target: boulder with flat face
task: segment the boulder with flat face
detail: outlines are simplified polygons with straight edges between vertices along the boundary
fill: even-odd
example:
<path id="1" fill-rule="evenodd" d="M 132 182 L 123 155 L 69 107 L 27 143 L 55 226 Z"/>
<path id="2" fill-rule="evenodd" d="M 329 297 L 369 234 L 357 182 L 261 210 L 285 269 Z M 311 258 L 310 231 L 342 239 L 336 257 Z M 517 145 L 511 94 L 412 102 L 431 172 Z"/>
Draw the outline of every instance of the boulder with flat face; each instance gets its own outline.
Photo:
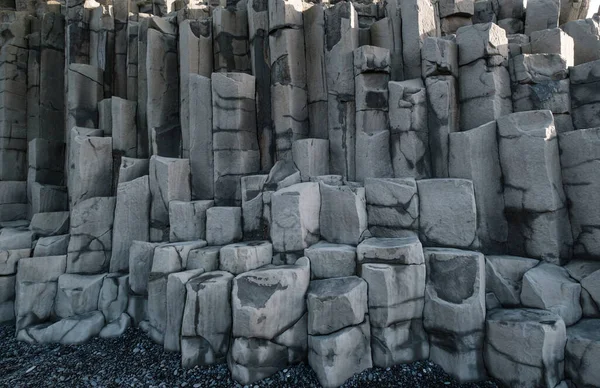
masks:
<path id="1" fill-rule="evenodd" d="M 309 353 L 308 360 L 309 364 L 316 374 L 319 382 L 323 387 L 338 387 L 355 374 L 372 367 L 370 336 L 370 326 L 367 318 L 364 322 L 358 325 L 348 327 L 328 335 L 317 336 L 309 335 L 308 340 Z"/>
<path id="2" fill-rule="evenodd" d="M 276 191 L 271 197 L 271 213 L 273 222 L 271 226 L 270 235 L 275 252 L 288 252 L 301 251 L 318 241 L 320 236 L 319 219 L 321 207 L 321 199 L 318 182 L 306 182 L 293 185 L 284 189 Z"/>
<path id="3" fill-rule="evenodd" d="M 477 381 L 486 378 L 482 355 L 485 331 L 485 260 L 481 253 L 448 248 L 428 248 L 424 251 L 427 268 L 427 276 L 423 317 L 425 329 L 429 333 L 430 349 L 430 359 L 439 365 L 447 372 L 462 382 Z"/>
<path id="4" fill-rule="evenodd" d="M 371 238 L 364 241 L 357 247 L 357 258 L 359 264 L 371 263 L 394 264 L 424 264 L 423 249 L 419 239 L 415 236 L 411 237 L 395 238 Z"/>
<path id="5" fill-rule="evenodd" d="M 100 333 L 105 324 L 104 317 L 101 312 L 97 311 L 96 311 L 63 319 L 54 323 L 45 323 L 32 326 L 19 331 L 17 335 L 17 339 L 31 343 L 45 344 L 58 343 L 65 345 L 76 345 L 85 343 Z"/>
<path id="6" fill-rule="evenodd" d="M 232 301 L 233 321 L 233 336 L 238 337 L 272 339 L 285 331 L 292 324 L 300 319 L 306 310 L 304 298 L 309 285 L 310 275 L 310 262 L 306 257 L 297 261 L 295 265 L 274 266 L 270 265 L 238 275 L 233 281 Z"/>
<path id="7" fill-rule="evenodd" d="M 304 250 L 304 255 L 310 260 L 311 268 L 311 277 L 314 279 L 320 279 L 342 277 L 354 275 L 356 272 L 356 248 L 349 245 L 329 243 L 325 241 L 321 241 Z"/>
<path id="8" fill-rule="evenodd" d="M 498 128 L 499 152 L 504 181 L 505 214 L 508 222 L 509 253 L 524 256 L 543 259 L 550 262 L 559 263 L 569 257 L 572 238 L 567 214 L 565 194 L 563 190 L 558 142 L 552 113 L 547 110 L 513 113 L 497 120 Z"/>
<path id="9" fill-rule="evenodd" d="M 206 239 L 206 213 L 208 209 L 214 205 L 214 201 L 210 200 L 202 200 L 189 202 L 183 201 L 171 201 L 169 205 L 170 242 L 198 240 L 201 239 Z"/>
<path id="10" fill-rule="evenodd" d="M 212 364 L 225 358 L 229 345 L 232 320 L 230 299 L 233 275 L 223 271 L 205 272 L 189 280 L 186 285 L 186 296 L 181 328 L 181 342 L 182 366 L 188 368 L 198 365 Z"/>
<path id="11" fill-rule="evenodd" d="M 356 245 L 365 237 L 365 233 L 367 229 L 367 217 L 365 191 L 364 187 L 340 186 L 331 186 L 320 182 L 319 186 L 321 198 L 320 202 L 321 204 L 319 221 L 320 227 L 320 233 L 323 239 L 332 243 Z"/>
<path id="12" fill-rule="evenodd" d="M 242 209 L 239 207 L 212 207 L 206 210 L 206 240 L 209 245 L 222 245 L 234 243 L 242 239 Z"/>
<path id="13" fill-rule="evenodd" d="M 346 327 L 359 324 L 364 321 L 367 310 L 367 283 L 363 280 L 355 276 L 344 277 L 312 281 L 309 287 L 307 295 L 308 323 L 308 334 L 312 336 L 317 335 L 327 335 Z"/>
<path id="14" fill-rule="evenodd" d="M 543 263 L 531 269 L 524 274 L 521 293 L 521 301 L 524 306 L 528 307 L 548 310 L 560 316 L 564 321 L 565 325 L 569 326 L 579 321 L 582 315 L 582 311 L 580 303 L 581 289 L 581 285 L 572 279 L 565 268 L 549 263 Z"/>
<path id="15" fill-rule="evenodd" d="M 387 234 L 390 238 L 394 234 L 401 234 L 405 230 L 418 230 L 419 216 L 419 203 L 416 183 L 414 179 L 408 178 L 369 178 L 365 180 L 365 184 L 369 230 L 372 235 Z"/>
<path id="16" fill-rule="evenodd" d="M 54 311 L 57 316 L 61 318 L 66 318 L 98 310 L 98 301 L 105 275 L 88 275 L 64 274 L 59 277 L 58 282 L 57 295 L 56 295 Z"/>
<path id="17" fill-rule="evenodd" d="M 476 234 L 477 226 L 477 213 L 473 185 L 472 181 L 464 179 L 429 179 L 417 181 L 419 196 L 420 217 L 419 222 L 419 236 L 425 246 L 450 246 L 462 248 L 477 247 L 478 243 Z"/>
<path id="18" fill-rule="evenodd" d="M 521 293 L 523 277 L 527 271 L 539 264 L 538 260 L 513 256 L 495 256 L 491 255 L 486 257 L 486 293 L 492 293 L 501 305 L 506 308 L 520 306 L 521 304 Z"/>
<path id="19" fill-rule="evenodd" d="M 503 383 L 512 386 L 556 386 L 563 380 L 564 362 L 564 351 L 567 338 L 564 321 L 557 315 L 548 311 L 532 309 L 497 309 L 490 312 L 486 319 L 486 335 L 484 357 L 488 372 Z"/>
<path id="20" fill-rule="evenodd" d="M 258 268 L 271 263 L 273 255 L 273 251 L 272 244 L 267 241 L 251 241 L 226 245 L 220 249 L 219 258 L 219 269 L 229 272 L 236 275 Z"/>

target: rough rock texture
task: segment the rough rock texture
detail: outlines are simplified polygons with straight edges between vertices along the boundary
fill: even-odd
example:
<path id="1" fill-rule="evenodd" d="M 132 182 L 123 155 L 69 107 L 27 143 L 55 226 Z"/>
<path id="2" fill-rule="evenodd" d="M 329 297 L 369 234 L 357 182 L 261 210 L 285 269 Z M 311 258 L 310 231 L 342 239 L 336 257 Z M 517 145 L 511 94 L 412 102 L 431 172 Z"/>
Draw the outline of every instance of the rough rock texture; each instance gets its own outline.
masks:
<path id="1" fill-rule="evenodd" d="M 599 331 L 600 320 L 592 319 L 585 319 L 575 325 L 568 328 L 566 332 L 567 338 L 567 342 L 565 350 L 565 371 L 566 377 L 571 379 L 578 386 L 592 386 L 597 383 L 598 374 L 598 370 L 593 367 L 594 361 L 598 356 L 600 342 Z"/>
<path id="2" fill-rule="evenodd" d="M 563 379 L 565 343 L 567 339 L 565 325 L 561 318 L 557 315 L 548 311 L 532 309 L 498 309 L 491 312 L 486 319 L 486 337 L 484 355 L 487 368 L 490 374 L 506 385 L 515 386 L 558 386 Z M 526 337 L 521 333 L 527 333 Z"/>
<path id="3" fill-rule="evenodd" d="M 430 347 L 430 359 L 438 364 L 460 381 L 476 381 L 485 377 L 485 370 L 482 354 L 485 332 L 485 259 L 481 253 L 447 248 L 427 248 L 424 252 L 427 268 L 427 276 L 423 316 L 425 329 L 429 335 Z"/>

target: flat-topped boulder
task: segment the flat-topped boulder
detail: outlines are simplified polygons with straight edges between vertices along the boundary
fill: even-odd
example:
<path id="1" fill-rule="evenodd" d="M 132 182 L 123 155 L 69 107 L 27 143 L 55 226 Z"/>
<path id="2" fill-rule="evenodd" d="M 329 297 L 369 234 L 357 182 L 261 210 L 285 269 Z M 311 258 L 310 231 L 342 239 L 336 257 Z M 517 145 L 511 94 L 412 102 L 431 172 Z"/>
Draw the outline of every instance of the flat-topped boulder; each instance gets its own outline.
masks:
<path id="1" fill-rule="evenodd" d="M 424 258 L 422 245 L 417 237 L 407 237 L 403 238 L 371 238 L 364 241 L 357 246 L 357 256 L 358 264 L 371 263 L 402 264 L 424 264 Z"/>

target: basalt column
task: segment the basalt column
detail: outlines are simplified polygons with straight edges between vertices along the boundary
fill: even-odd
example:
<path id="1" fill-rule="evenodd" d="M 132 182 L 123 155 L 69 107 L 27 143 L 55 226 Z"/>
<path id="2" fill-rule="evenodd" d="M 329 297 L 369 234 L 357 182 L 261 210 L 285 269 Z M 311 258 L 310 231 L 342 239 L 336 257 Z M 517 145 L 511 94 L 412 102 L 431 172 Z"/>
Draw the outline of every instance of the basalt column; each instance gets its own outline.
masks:
<path id="1" fill-rule="evenodd" d="M 247 6 L 252 73 L 256 78 L 256 115 L 258 139 L 261 156 L 261 170 L 269 170 L 274 164 L 275 150 L 271 108 L 271 74 L 268 33 L 269 29 L 269 22 L 268 1 L 264 0 L 250 0 Z"/>
<path id="2" fill-rule="evenodd" d="M 328 133 L 330 149 L 330 173 L 341 175 L 348 180 L 355 180 L 355 137 L 356 133 L 355 112 L 354 53 L 359 44 L 358 16 L 351 2 L 343 1 L 325 10 L 325 56 L 328 98 Z"/>
<path id="3" fill-rule="evenodd" d="M 294 140 L 305 138 L 308 134 L 308 120 L 305 61 L 302 2 L 297 0 L 269 0 L 269 40 L 271 71 L 271 89 L 272 115 L 275 132 L 276 156 L 277 160 L 292 160 L 292 144 Z"/>
<path id="4" fill-rule="evenodd" d="M 214 184 L 215 202 L 217 206 L 241 206 L 241 176 L 258 172 L 260 168 L 260 152 L 258 146 L 256 131 L 255 100 L 255 77 L 244 73 L 212 73 L 213 148 L 214 154 Z"/>

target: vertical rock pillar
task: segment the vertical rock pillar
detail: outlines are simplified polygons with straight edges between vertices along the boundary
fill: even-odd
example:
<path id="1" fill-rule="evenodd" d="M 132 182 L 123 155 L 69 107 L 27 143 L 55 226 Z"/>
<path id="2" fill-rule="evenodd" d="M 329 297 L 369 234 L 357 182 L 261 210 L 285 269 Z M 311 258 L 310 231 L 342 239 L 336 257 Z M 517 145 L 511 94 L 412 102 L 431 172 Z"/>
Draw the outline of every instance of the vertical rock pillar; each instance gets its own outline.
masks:
<path id="1" fill-rule="evenodd" d="M 327 32 L 325 39 L 325 58 L 328 95 L 328 135 L 330 143 L 330 173 L 341 175 L 348 180 L 355 180 L 355 137 L 356 133 L 354 69 L 354 51 L 359 45 L 358 16 L 351 2 L 343 1 L 325 10 L 325 28 Z"/>

